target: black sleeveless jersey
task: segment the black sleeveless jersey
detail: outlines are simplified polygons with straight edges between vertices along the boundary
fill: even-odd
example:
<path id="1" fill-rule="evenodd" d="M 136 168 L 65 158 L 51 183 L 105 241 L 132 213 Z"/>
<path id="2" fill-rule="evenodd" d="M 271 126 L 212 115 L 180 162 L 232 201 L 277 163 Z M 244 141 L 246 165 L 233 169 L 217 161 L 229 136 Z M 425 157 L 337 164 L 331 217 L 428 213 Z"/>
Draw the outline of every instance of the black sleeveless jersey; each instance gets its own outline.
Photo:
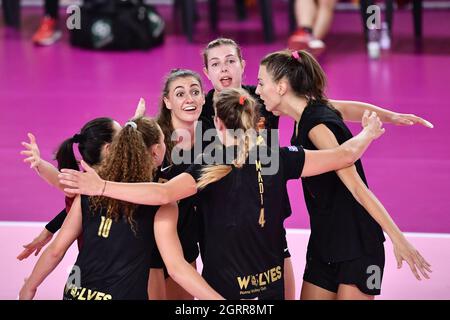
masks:
<path id="1" fill-rule="evenodd" d="M 279 136 L 278 132 L 279 124 L 279 117 L 266 110 L 265 106 L 259 95 L 256 94 L 256 86 L 246 85 L 242 85 L 242 89 L 246 90 L 257 102 L 256 107 L 260 117 L 260 120 L 258 124 L 259 129 L 266 130 L 265 140 L 269 148 L 275 147 L 279 148 Z M 215 128 L 213 119 L 215 114 L 213 105 L 214 91 L 214 88 L 207 93 L 201 115 L 199 120 L 201 120 L 203 133 L 207 130 Z M 285 218 L 288 218 L 292 212 L 287 191 L 283 196 L 285 201 L 285 204 L 282 209 Z M 215 142 L 219 145 L 218 148 L 221 148 L 221 143 L 217 138 Z M 276 140 L 276 146 L 271 142 Z"/>
<path id="2" fill-rule="evenodd" d="M 153 228 L 154 216 L 159 207 L 155 206 L 139 206 L 134 215 L 134 231 L 129 223 L 123 217 L 116 221 L 107 218 L 103 209 L 98 212 L 91 212 L 89 197 L 81 195 L 82 220 L 83 244 L 65 288 L 64 299 L 79 300 L 134 299 L 132 300 L 148 299 L 147 289 L 151 254 L 156 247 Z"/>
<path id="3" fill-rule="evenodd" d="M 385 239 L 381 228 L 365 209 L 358 203 L 334 171 L 316 176 L 302 178 L 302 183 L 306 205 L 310 216 L 311 234 L 308 246 L 308 253 L 326 262 L 338 262 L 353 259 L 376 250 Z M 296 126 L 291 140 L 291 144 L 301 144 L 305 149 L 318 150 L 308 136 L 310 130 L 319 124 L 323 124 L 334 133 L 339 145 L 352 138 L 352 134 L 343 121 L 331 108 L 322 104 L 315 103 L 307 106 L 304 111 L 299 122 Z M 367 182 L 361 162 L 359 159 L 355 164 L 359 176 L 367 186 Z"/>
<path id="4" fill-rule="evenodd" d="M 259 176 L 257 163 L 247 163 L 241 168 L 232 167 L 232 171 L 217 182 L 210 184 L 203 190 L 198 193 L 198 204 L 202 219 L 201 250 L 203 266 L 203 277 L 212 287 L 227 299 L 257 298 L 262 299 L 284 299 L 284 293 L 283 269 L 284 263 L 284 215 L 281 209 L 285 204 L 285 198 L 281 196 L 286 192 L 286 182 L 290 179 L 298 179 L 302 172 L 304 161 L 304 150 L 300 147 L 279 148 L 279 154 L 272 154 L 278 161 L 278 167 L 273 174 Z M 194 164 L 186 172 L 192 175 L 194 179 L 199 180 L 204 165 Z M 261 164 L 261 168 L 266 168 L 266 164 Z"/>
<path id="5" fill-rule="evenodd" d="M 178 217 L 177 230 L 180 241 L 182 247 L 185 260 L 190 263 L 196 260 L 199 254 L 198 244 L 199 223 L 196 204 L 195 204 L 196 194 L 190 197 L 182 199 L 177 202 L 178 206 Z M 154 181 L 160 183 L 164 183 L 170 180 L 176 176 L 186 171 L 189 166 L 193 163 L 194 154 L 194 150 L 190 150 L 186 152 L 192 152 L 192 156 L 188 156 L 192 160 L 179 164 L 169 164 L 166 160 L 157 172 Z M 153 252 L 151 260 L 151 268 L 164 268 L 164 263 L 157 247 Z"/>

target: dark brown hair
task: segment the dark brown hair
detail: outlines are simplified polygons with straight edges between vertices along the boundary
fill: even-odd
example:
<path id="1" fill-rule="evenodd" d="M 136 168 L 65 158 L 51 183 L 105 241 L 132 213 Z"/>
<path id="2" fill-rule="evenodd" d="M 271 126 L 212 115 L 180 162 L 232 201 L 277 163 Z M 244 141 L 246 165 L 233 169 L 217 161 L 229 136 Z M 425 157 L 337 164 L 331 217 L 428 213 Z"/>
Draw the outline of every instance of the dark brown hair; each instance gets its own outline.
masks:
<path id="1" fill-rule="evenodd" d="M 286 79 L 296 95 L 306 98 L 309 103 L 316 102 L 324 104 L 328 106 L 342 118 L 340 112 L 333 107 L 329 102 L 325 94 L 326 82 L 326 76 L 321 66 L 313 56 L 304 50 L 297 51 L 298 58 L 294 57 L 295 53 L 287 50 L 271 53 L 264 57 L 260 63 L 261 66 L 265 66 L 273 81 L 278 82 L 284 78 Z"/>
<path id="2" fill-rule="evenodd" d="M 85 124 L 81 129 L 80 132 L 62 142 L 58 148 L 55 157 L 58 164 L 58 169 L 67 168 L 69 169 L 80 170 L 73 150 L 73 144 L 78 144 L 78 150 L 84 161 L 91 166 L 98 165 L 101 161 L 101 153 L 104 145 L 112 142 L 115 133 L 114 126 L 114 119 L 103 117 L 94 119 Z"/>

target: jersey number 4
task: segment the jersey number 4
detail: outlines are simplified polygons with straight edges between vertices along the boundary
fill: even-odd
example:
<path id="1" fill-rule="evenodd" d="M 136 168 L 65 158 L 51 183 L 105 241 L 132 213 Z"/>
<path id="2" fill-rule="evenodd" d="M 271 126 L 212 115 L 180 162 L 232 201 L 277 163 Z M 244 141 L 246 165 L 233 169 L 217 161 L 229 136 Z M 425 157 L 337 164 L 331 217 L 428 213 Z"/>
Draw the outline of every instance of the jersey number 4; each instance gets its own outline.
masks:
<path id="1" fill-rule="evenodd" d="M 263 228 L 266 222 L 265 220 L 264 209 L 265 208 L 261 208 L 260 211 L 259 221 L 258 221 L 261 227 Z"/>
<path id="2" fill-rule="evenodd" d="M 108 238 L 112 224 L 112 219 L 108 218 L 106 218 L 103 216 L 101 216 L 101 221 L 98 232 L 98 236 L 106 238 Z"/>

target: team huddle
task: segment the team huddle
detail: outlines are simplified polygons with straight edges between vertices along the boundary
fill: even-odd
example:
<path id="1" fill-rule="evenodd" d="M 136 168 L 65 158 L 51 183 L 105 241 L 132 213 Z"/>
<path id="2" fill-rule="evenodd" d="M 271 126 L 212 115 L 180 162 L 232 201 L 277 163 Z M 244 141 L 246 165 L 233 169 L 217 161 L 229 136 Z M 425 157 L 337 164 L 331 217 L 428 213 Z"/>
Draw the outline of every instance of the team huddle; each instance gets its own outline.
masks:
<path id="1" fill-rule="evenodd" d="M 141 99 L 133 117 L 122 126 L 112 118 L 96 118 L 85 124 L 78 133 L 62 142 L 56 154 L 57 168 L 41 158 L 35 137 L 31 134 L 22 154 L 42 178 L 65 193 L 65 207 L 25 249 L 17 258 L 21 260 L 38 253 L 50 241 L 20 291 L 19 299 L 33 299 L 38 287 L 57 266 L 70 246 L 77 240 L 79 253 L 63 292 L 63 300 L 155 299 L 296 299 L 294 274 L 284 222 L 292 213 L 290 201 L 302 201 L 299 197 L 289 199 L 286 181 L 301 178 L 305 201 L 310 218 L 311 234 L 306 252 L 301 299 L 372 299 L 381 292 L 381 284 L 370 286 L 367 270 L 375 266 L 383 274 L 385 262 L 383 230 L 392 241 L 399 268 L 405 260 L 417 279 L 428 278 L 431 266 L 404 236 L 381 203 L 369 189 L 360 158 L 373 140 L 383 135 L 382 121 L 398 125 L 431 124 L 417 116 L 392 112 L 366 103 L 332 100 L 325 97 L 326 77 L 318 62 L 308 52 L 287 50 L 270 53 L 260 61 L 257 87 L 242 85 L 245 64 L 240 47 L 231 39 L 219 38 L 209 43 L 203 51 L 204 71 L 214 88 L 206 94 L 199 74 L 191 70 L 175 69 L 169 72 L 164 83 L 157 118 L 145 117 L 145 102 Z M 280 147 L 278 141 L 278 122 L 281 115 L 295 120 L 290 146 Z M 343 121 L 359 121 L 363 129 L 354 137 Z M 203 265 L 202 274 L 197 271 L 196 260 L 200 255 Z M 73 149 L 76 144 L 81 156 L 81 169 Z"/>

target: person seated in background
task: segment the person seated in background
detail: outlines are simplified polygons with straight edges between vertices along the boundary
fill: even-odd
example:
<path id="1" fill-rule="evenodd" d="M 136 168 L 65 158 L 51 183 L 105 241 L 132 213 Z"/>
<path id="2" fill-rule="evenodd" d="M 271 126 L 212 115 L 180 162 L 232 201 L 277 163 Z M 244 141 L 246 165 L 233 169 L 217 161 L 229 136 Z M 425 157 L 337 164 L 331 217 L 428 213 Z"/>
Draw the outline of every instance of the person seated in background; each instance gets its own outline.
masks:
<path id="1" fill-rule="evenodd" d="M 61 30 L 58 27 L 59 11 L 58 13 L 59 5 L 59 0 L 44 0 L 44 16 L 37 31 L 33 34 L 32 40 L 34 44 L 39 45 L 47 46 L 53 44 L 61 38 L 62 34 Z"/>
<path id="2" fill-rule="evenodd" d="M 325 44 L 323 41 L 329 30 L 333 18 L 334 10 L 337 0 L 296 0 L 294 8 L 298 29 L 289 37 L 288 44 L 288 48 L 295 50 L 307 50 L 317 55 L 325 49 Z"/>

